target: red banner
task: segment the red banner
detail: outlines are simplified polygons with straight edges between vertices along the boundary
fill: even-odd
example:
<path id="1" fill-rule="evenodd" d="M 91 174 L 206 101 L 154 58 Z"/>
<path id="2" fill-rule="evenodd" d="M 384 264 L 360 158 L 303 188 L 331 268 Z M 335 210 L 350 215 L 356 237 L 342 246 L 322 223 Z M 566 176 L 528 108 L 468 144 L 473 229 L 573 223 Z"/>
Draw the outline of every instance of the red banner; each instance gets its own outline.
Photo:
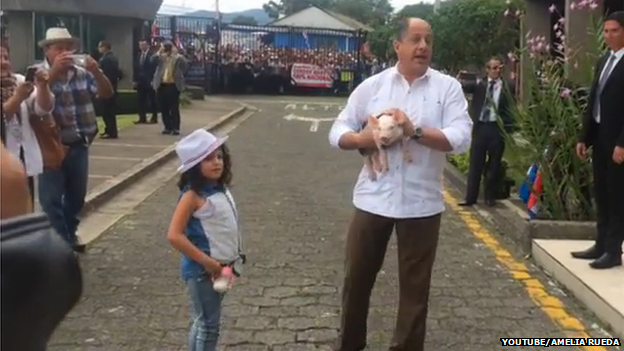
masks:
<path id="1" fill-rule="evenodd" d="M 294 63 L 291 69 L 291 77 L 293 84 L 297 86 L 319 88 L 331 88 L 333 84 L 332 70 L 312 64 Z"/>

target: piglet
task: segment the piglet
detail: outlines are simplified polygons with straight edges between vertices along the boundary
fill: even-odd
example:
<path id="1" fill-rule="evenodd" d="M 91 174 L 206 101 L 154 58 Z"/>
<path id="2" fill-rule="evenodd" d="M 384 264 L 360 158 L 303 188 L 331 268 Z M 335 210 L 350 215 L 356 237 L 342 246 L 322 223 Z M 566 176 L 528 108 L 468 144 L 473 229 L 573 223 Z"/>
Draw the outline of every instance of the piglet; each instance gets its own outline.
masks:
<path id="1" fill-rule="evenodd" d="M 405 135 L 403 126 L 398 123 L 394 117 L 388 114 L 383 114 L 377 118 L 373 117 L 368 117 L 368 123 L 372 130 L 374 140 L 376 145 L 376 149 L 366 155 L 365 160 L 365 164 L 369 174 L 369 178 L 374 182 L 377 178 L 376 172 L 384 173 L 389 170 L 388 157 L 386 149 L 398 142 L 403 154 L 403 159 L 407 162 L 412 162 L 412 160 L 407 143 L 409 137 Z"/>

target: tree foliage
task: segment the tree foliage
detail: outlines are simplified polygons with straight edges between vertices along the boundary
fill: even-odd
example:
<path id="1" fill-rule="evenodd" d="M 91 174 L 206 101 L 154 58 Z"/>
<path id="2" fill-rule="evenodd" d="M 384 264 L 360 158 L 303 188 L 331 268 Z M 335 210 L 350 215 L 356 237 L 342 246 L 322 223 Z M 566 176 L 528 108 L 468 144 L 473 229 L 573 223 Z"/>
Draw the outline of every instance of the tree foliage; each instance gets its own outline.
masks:
<path id="1" fill-rule="evenodd" d="M 463 0 L 453 2 L 443 7 L 429 19 L 434 35 L 434 62 L 439 66 L 455 72 L 460 68 L 467 65 L 474 65 L 481 66 L 491 55 L 504 55 L 515 48 L 520 35 L 518 21 L 504 16 L 505 11 L 509 5 L 499 0 Z"/>

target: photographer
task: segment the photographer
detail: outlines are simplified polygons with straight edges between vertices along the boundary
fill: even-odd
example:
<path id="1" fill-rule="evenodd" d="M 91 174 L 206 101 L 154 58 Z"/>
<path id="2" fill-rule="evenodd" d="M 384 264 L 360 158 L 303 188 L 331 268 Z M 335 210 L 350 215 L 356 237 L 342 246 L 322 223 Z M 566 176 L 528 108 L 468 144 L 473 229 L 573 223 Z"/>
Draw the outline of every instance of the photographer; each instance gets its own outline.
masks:
<path id="1" fill-rule="evenodd" d="M 54 98 L 49 89 L 48 82 L 48 73 L 44 70 L 30 69 L 26 78 L 22 75 L 13 73 L 7 49 L 3 45 L 0 49 L 0 65 L 2 101 L 2 121 L 5 133 L 2 138 L 7 150 L 22 162 L 26 171 L 31 207 L 34 207 L 34 176 L 43 172 L 44 162 L 41 148 L 31 121 L 37 123 L 44 118 L 48 118 L 54 106 Z"/>
<path id="2" fill-rule="evenodd" d="M 78 242 L 76 233 L 79 222 L 78 216 L 83 207 L 87 189 L 89 148 L 98 131 L 92 97 L 95 93 L 98 98 L 105 99 L 112 97 L 113 91 L 111 84 L 99 67 L 98 62 L 88 55 L 74 55 L 81 42 L 72 36 L 66 28 L 49 28 L 46 33 L 46 38 L 39 43 L 45 54 L 45 61 L 36 66 L 48 71 L 51 90 L 55 97 L 55 106 L 52 114 L 59 130 L 61 140 L 66 151 L 62 164 L 57 169 L 47 170 L 40 175 L 38 181 L 40 203 L 55 230 L 78 252 L 84 252 L 85 246 Z"/>
<path id="3" fill-rule="evenodd" d="M 185 89 L 185 81 L 184 74 L 187 70 L 188 62 L 182 55 L 178 54 L 177 50 L 171 42 L 164 42 L 156 54 L 152 58 L 156 68 L 153 79 L 152 86 L 156 92 L 161 109 L 162 117 L 164 128 L 161 134 L 170 135 L 180 135 L 180 113 L 179 102 L 180 93 Z"/>

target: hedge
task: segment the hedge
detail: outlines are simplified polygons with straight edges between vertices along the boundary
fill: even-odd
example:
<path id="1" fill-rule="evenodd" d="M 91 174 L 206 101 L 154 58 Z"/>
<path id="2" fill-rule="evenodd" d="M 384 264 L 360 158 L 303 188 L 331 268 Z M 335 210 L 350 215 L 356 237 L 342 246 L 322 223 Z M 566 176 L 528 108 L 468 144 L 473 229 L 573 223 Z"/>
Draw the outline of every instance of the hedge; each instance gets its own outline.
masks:
<path id="1" fill-rule="evenodd" d="M 117 105 L 116 112 L 117 115 L 134 114 L 138 114 L 138 102 L 137 91 L 133 90 L 118 90 L 117 100 L 116 101 Z M 190 86 L 180 95 L 180 102 L 182 106 L 186 106 L 190 104 L 192 100 L 199 100 L 203 99 L 204 93 L 202 88 Z M 102 116 L 103 103 L 100 99 L 95 99 L 94 104 L 96 116 Z"/>

